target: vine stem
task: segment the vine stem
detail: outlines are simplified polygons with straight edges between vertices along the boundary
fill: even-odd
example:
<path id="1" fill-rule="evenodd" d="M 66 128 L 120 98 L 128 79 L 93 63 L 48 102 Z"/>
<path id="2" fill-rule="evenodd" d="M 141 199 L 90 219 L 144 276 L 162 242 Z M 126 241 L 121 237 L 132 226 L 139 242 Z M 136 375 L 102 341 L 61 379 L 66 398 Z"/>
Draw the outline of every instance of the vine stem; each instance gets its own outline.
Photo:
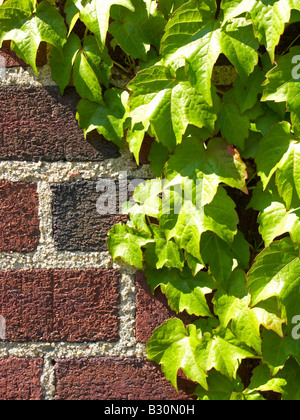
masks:
<path id="1" fill-rule="evenodd" d="M 114 64 L 124 71 L 125 73 L 130 74 L 130 71 L 117 62 L 113 60 L 112 59 L 113 63 Z"/>
<path id="2" fill-rule="evenodd" d="M 295 43 L 300 37 L 300 33 L 293 41 L 281 54 L 282 57 Z"/>

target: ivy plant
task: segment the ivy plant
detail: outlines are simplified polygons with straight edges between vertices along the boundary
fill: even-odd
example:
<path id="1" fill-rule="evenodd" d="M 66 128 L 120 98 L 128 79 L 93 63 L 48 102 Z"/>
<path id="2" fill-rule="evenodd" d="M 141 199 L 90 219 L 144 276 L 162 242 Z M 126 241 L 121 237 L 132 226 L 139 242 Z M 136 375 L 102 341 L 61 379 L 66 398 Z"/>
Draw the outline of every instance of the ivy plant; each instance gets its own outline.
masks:
<path id="1" fill-rule="evenodd" d="M 149 158 L 155 178 L 139 185 L 134 194 L 134 200 L 125 207 L 129 222 L 116 225 L 109 234 L 108 245 L 111 256 L 144 271 L 152 292 L 161 289 L 175 315 L 154 331 L 147 348 L 148 358 L 160 365 L 167 379 L 178 389 L 178 370 L 195 382 L 195 396 L 199 399 L 253 400 L 275 398 L 299 400 L 300 362 L 300 262 L 299 258 L 300 240 L 300 0 L 68 0 L 64 2 L 28 0 L 7 0 L 0 6 L 0 44 L 11 40 L 11 48 L 37 72 L 36 57 L 40 42 L 46 42 L 50 48 L 52 76 L 63 94 L 67 86 L 73 85 L 81 98 L 77 108 L 78 123 L 86 135 L 93 129 L 122 148 L 125 141 L 138 163 L 145 136 L 153 138 Z M 216 76 L 219 69 L 230 70 L 231 80 L 223 83 Z"/>

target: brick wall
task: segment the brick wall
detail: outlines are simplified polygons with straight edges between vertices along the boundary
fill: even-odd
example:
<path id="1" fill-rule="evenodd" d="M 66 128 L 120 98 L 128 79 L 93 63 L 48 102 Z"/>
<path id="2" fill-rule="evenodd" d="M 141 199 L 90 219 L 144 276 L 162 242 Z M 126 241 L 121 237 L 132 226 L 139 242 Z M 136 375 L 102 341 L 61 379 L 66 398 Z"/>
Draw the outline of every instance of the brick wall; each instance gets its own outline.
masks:
<path id="1" fill-rule="evenodd" d="M 147 178 L 152 176 L 147 164 L 136 169 L 131 155 L 126 151 L 121 152 L 111 143 L 93 132 L 86 141 L 74 118 L 78 97 L 71 87 L 62 98 L 57 87 L 51 82 L 48 65 L 43 66 L 38 78 L 10 52 L 6 44 L 0 54 L 8 66 L 0 83 L 0 399 L 40 400 L 44 399 L 187 399 L 195 386 L 182 377 L 179 382 L 179 395 L 164 378 L 159 368 L 145 359 L 145 344 L 152 330 L 174 314 L 170 312 L 162 295 L 153 298 L 142 274 L 121 264 L 113 263 L 107 251 L 106 236 L 110 228 L 125 217 L 118 215 L 103 216 L 97 213 L 96 204 L 99 193 L 95 190 L 99 178 L 117 178 L 120 172 L 126 170 L 131 178 Z"/>

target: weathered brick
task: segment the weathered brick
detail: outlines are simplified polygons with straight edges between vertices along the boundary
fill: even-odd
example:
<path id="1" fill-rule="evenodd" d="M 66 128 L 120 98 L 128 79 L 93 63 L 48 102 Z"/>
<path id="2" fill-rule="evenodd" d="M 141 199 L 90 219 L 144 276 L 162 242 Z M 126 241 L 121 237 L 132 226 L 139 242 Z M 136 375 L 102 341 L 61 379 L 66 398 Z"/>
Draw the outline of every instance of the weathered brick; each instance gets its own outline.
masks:
<path id="1" fill-rule="evenodd" d="M 175 316 L 175 314 L 168 306 L 166 297 L 157 289 L 153 297 L 150 287 L 147 284 L 144 272 L 137 270 L 136 277 L 137 294 L 136 299 L 136 338 L 138 342 L 146 343 L 151 338 L 152 332 L 170 318 Z"/>
<path id="2" fill-rule="evenodd" d="M 51 186 L 53 195 L 52 214 L 53 212 L 53 228 L 55 244 L 58 250 L 90 252 L 88 251 L 107 251 L 107 246 L 106 242 L 108 233 L 115 224 L 121 221 L 126 221 L 127 217 L 123 215 L 100 215 L 97 211 L 96 205 L 100 194 L 96 188 L 98 182 L 92 181 L 79 181 L 72 183 L 68 183 L 54 184 Z"/>
<path id="3" fill-rule="evenodd" d="M 19 252 L 31 252 L 35 250 L 39 242 L 40 233 L 39 230 L 38 205 L 38 197 L 36 184 L 19 182 L 20 183 L 14 183 L 6 181 L 0 181 L 0 252 L 8 252 L 12 251 Z"/>
<path id="4" fill-rule="evenodd" d="M 25 359 L 12 357 L 5 359 L 0 359 L 0 400 L 40 400 L 44 398 L 40 379 L 42 374 L 43 360 L 38 358 L 34 359 Z"/>
<path id="5" fill-rule="evenodd" d="M 170 383 L 166 381 L 159 368 L 155 365 L 149 362 L 139 359 L 99 358 L 92 358 L 90 359 L 75 359 L 57 360 L 55 365 L 56 381 L 56 400 L 159 400 L 188 399 L 188 395 L 192 393 L 195 387 L 192 383 L 183 379 L 179 380 L 179 395 Z"/>
<path id="6" fill-rule="evenodd" d="M 106 140 L 95 131 L 89 134 L 87 141 L 84 138 L 83 131 L 79 127 L 75 117 L 76 107 L 80 98 L 72 88 L 67 89 L 65 95 L 61 96 L 56 86 L 41 87 L 1 86 L 0 91 L 0 160 L 53 161 L 100 161 L 110 158 L 120 157 L 119 149 L 113 143 Z"/>
<path id="7" fill-rule="evenodd" d="M 29 341 L 52 341 L 56 342 L 63 341 L 71 342 L 96 341 L 119 341 L 119 316 L 118 312 L 119 298 L 119 272 L 115 270 L 100 270 L 41 270 L 0 272 L 0 315 L 5 318 L 6 330 L 6 341 L 14 341 L 18 342 Z"/>

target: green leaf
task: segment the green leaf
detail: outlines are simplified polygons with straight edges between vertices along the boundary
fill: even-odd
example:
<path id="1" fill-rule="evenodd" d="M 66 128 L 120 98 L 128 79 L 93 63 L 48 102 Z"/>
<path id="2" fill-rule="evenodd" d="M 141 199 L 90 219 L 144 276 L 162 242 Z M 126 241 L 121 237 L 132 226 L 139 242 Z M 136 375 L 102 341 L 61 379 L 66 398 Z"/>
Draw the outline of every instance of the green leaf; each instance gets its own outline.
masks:
<path id="1" fill-rule="evenodd" d="M 73 0 L 80 13 L 80 18 L 87 27 L 96 37 L 99 44 L 100 49 L 103 50 L 105 45 L 108 28 L 109 26 L 110 10 L 113 5 L 119 5 L 124 7 L 134 12 L 134 7 L 130 0 Z"/>
<path id="2" fill-rule="evenodd" d="M 234 83 L 234 94 L 238 105 L 242 114 L 246 111 L 252 109 L 256 104 L 258 99 L 258 95 L 263 93 L 263 89 L 262 84 L 265 79 L 265 73 L 257 67 L 253 73 L 252 73 L 244 84 L 242 80 L 239 76 Z"/>
<path id="3" fill-rule="evenodd" d="M 287 382 L 286 386 L 282 389 L 282 401 L 300 401 L 300 391 L 299 387 L 300 375 L 300 367 L 294 358 L 290 357 L 285 364 L 284 368 L 276 375 L 283 379 Z"/>
<path id="4" fill-rule="evenodd" d="M 192 0 L 183 6 L 175 13 L 173 18 L 168 22 L 165 35 L 162 40 L 161 52 L 165 59 L 165 64 L 171 64 L 183 59 L 187 62 L 187 74 L 189 75 L 191 83 L 203 96 L 208 104 L 212 106 L 211 89 L 211 79 L 214 66 L 220 54 L 224 53 L 236 68 L 240 75 L 243 79 L 247 78 L 253 71 L 258 61 L 258 57 L 257 53 L 258 45 L 250 26 L 243 20 L 238 19 L 227 24 L 222 29 L 220 21 L 215 20 L 217 8 L 215 0 L 207 0 L 204 2 L 199 2 Z"/>
<path id="5" fill-rule="evenodd" d="M 178 215 L 165 216 L 161 218 L 161 227 L 170 229 L 167 233 L 167 239 L 174 238 L 179 247 L 183 249 L 201 262 L 200 245 L 201 235 L 205 232 L 209 230 L 216 233 L 221 238 L 231 244 L 237 232 L 236 226 L 238 221 L 237 215 L 234 209 L 236 205 L 226 193 L 224 189 L 220 187 L 213 201 L 205 206 L 200 208 L 189 200 L 185 200 Z M 168 226 L 170 221 L 173 226 Z"/>
<path id="6" fill-rule="evenodd" d="M 202 96 L 198 94 L 190 84 L 186 77 L 178 74 L 175 79 L 167 67 L 157 65 L 140 72 L 127 87 L 131 90 L 129 105 L 131 109 L 131 115 L 134 125 L 149 119 L 152 131 L 159 141 L 171 151 L 176 145 L 182 141 L 182 137 L 189 123 L 201 128 L 206 127 L 212 132 L 217 118 L 218 104 L 218 99 L 215 94 L 216 107 L 212 108 L 207 105 Z"/>
<path id="7" fill-rule="evenodd" d="M 264 326 L 267 329 L 276 332 L 279 336 L 283 337 L 282 325 L 287 321 L 282 318 L 281 310 L 278 306 L 277 298 L 273 297 L 265 301 L 260 302 L 254 307 L 252 309 L 256 316 L 260 324 Z"/>
<path id="8" fill-rule="evenodd" d="M 237 147 L 241 150 L 244 150 L 245 146 L 245 141 L 249 136 L 250 123 L 249 119 L 246 115 L 242 115 L 231 91 L 230 91 L 223 96 L 221 110 L 218 117 L 217 128 L 220 128 L 222 135 L 227 141 L 230 144 L 232 144 Z M 237 126 L 239 128 L 237 131 Z"/>
<path id="9" fill-rule="evenodd" d="M 168 162 L 166 166 L 165 174 L 170 186 L 181 185 L 188 186 L 192 184 L 193 190 L 196 189 L 196 198 L 202 202 L 197 204 L 204 206 L 212 201 L 216 193 L 220 183 L 224 183 L 234 188 L 238 188 L 247 194 L 246 179 L 247 178 L 246 167 L 238 153 L 233 147 L 228 145 L 222 138 L 215 138 L 209 141 L 207 148 L 201 140 L 194 138 L 188 138 L 181 145 L 177 147 L 173 155 Z"/>
<path id="10" fill-rule="evenodd" d="M 280 196 L 284 199 L 287 209 L 288 210 L 299 207 L 300 201 L 300 143 L 293 141 L 290 144 L 289 149 L 283 158 L 278 168 L 276 175 L 276 182 Z"/>
<path id="11" fill-rule="evenodd" d="M 168 20 L 169 20 L 173 13 L 178 9 L 184 4 L 188 1 L 186 0 L 158 0 L 158 8 L 164 15 L 167 21 Z"/>
<path id="12" fill-rule="evenodd" d="M 200 400 L 219 401 L 236 399 L 236 394 L 241 394 L 243 390 L 243 385 L 239 377 L 235 380 L 231 380 L 214 370 L 210 370 L 207 381 L 209 390 L 207 393 L 202 387 L 198 386 L 194 393 L 198 398 Z"/>
<path id="13" fill-rule="evenodd" d="M 246 358 L 252 358 L 256 356 L 251 349 L 237 339 L 229 329 L 228 329 L 221 326 L 214 330 L 212 334 L 208 333 L 205 333 L 200 341 L 200 343 L 196 350 L 196 358 L 199 365 L 206 373 L 213 368 L 230 379 L 236 379 L 237 371 L 241 361 Z"/>
<path id="14" fill-rule="evenodd" d="M 143 253 L 141 248 L 147 244 L 154 241 L 144 232 L 142 232 L 122 224 L 116 224 L 111 230 L 109 234 L 107 242 L 109 251 L 114 259 L 120 258 L 126 263 L 140 269 L 143 269 Z"/>
<path id="15" fill-rule="evenodd" d="M 118 8 L 118 13 L 114 12 L 112 16 L 115 21 L 110 24 L 109 31 L 124 51 L 129 55 L 136 59 L 147 60 L 147 52 L 150 48 L 150 42 L 148 42 L 147 35 L 143 27 L 148 21 L 148 15 L 146 7 L 146 3 L 142 0 L 139 1 L 133 0 L 133 4 L 135 5 L 135 11 L 131 12 L 121 7 Z"/>
<path id="16" fill-rule="evenodd" d="M 271 391 L 279 393 L 282 393 L 285 386 L 286 386 L 287 382 L 284 378 L 275 378 L 270 375 L 270 371 L 267 365 L 262 364 L 254 369 L 250 384 L 245 391 L 245 394 L 250 394 L 256 391 L 262 391 L 264 392 Z"/>
<path id="17" fill-rule="evenodd" d="M 113 62 L 108 53 L 108 49 L 106 47 L 100 52 L 95 36 L 88 36 L 84 38 L 83 48 L 84 54 L 87 60 L 95 74 L 101 83 L 103 83 L 106 88 L 109 88 L 109 83 L 110 85 L 109 79 L 111 75 L 111 70 L 113 66 Z"/>
<path id="18" fill-rule="evenodd" d="M 58 49 L 53 49 L 51 57 L 50 63 L 52 74 L 52 78 L 59 85 L 61 95 L 63 95 L 65 89 L 69 84 L 72 72 L 75 59 L 78 52 L 81 48 L 81 42 L 79 38 L 76 34 L 72 33 L 69 37 L 66 44 L 64 46 L 62 51 Z"/>
<path id="19" fill-rule="evenodd" d="M 153 266 L 158 269 L 165 267 L 170 268 L 177 268 L 182 271 L 184 264 L 184 258 L 183 251 L 179 249 L 177 245 L 172 241 L 168 241 L 164 238 L 155 238 L 155 242 L 147 247 L 146 254 L 146 258 L 147 264 Z"/>
<path id="20" fill-rule="evenodd" d="M 83 51 L 80 51 L 77 55 L 74 64 L 73 78 L 76 89 L 81 98 L 86 99 L 92 102 L 96 102 L 100 104 L 103 102 L 102 95 L 102 89 L 99 81 L 87 59 Z"/>
<path id="21" fill-rule="evenodd" d="M 117 89 L 111 89 L 106 91 L 105 91 L 102 103 L 92 102 L 86 99 L 81 100 L 77 108 L 77 117 L 80 127 L 84 129 L 85 135 L 95 129 L 107 139 L 115 143 L 120 147 L 123 147 L 122 139 L 124 133 L 123 128 L 123 124 L 126 118 L 126 110 L 124 106 L 124 92 Z"/>
<path id="22" fill-rule="evenodd" d="M 155 270 L 147 270 L 146 273 L 147 280 L 150 285 L 153 293 L 158 286 L 160 286 L 163 293 L 167 296 L 169 305 L 171 309 L 178 313 L 185 311 L 191 315 L 206 317 L 213 317 L 206 301 L 205 295 L 212 292 L 213 282 L 212 278 L 206 272 L 200 272 L 194 277 L 189 269 L 185 268 L 182 273 L 178 269 L 167 270 L 169 269 Z"/>
<path id="23" fill-rule="evenodd" d="M 278 45 L 280 38 L 284 31 L 285 25 L 290 20 L 291 8 L 289 2 L 286 0 L 260 0 L 253 2 L 250 13 L 253 24 L 256 37 L 258 38 L 261 44 L 265 45 L 273 63 L 275 59 L 275 47 Z"/>
<path id="24" fill-rule="evenodd" d="M 157 11 L 153 10 L 156 3 L 151 1 L 147 7 L 145 0 L 132 0 L 135 9 L 134 13 L 120 6 L 114 8 L 111 15 L 114 20 L 115 21 L 110 24 L 109 31 L 124 51 L 133 58 L 147 61 L 147 54 L 150 49 L 151 44 L 159 49 L 160 43 L 166 22 L 162 15 Z M 147 8 L 149 5 L 149 10 Z"/>
<path id="25" fill-rule="evenodd" d="M 49 1 L 43 1 L 35 8 L 35 2 L 30 0 L 9 0 L 2 5 L 0 9 L 0 46 L 4 40 L 11 40 L 13 49 L 18 55 L 21 58 L 33 68 L 37 74 L 36 58 L 39 45 L 43 41 L 51 44 L 57 48 L 61 49 L 65 43 L 67 30 L 63 18 L 56 9 L 55 6 L 50 5 Z"/>
<path id="26" fill-rule="evenodd" d="M 273 243 L 258 256 L 248 275 L 248 283 L 252 305 L 254 305 L 271 297 L 276 296 L 279 300 L 280 305 L 283 310 L 283 317 L 286 314 L 289 324 L 295 314 L 297 314 L 299 298 L 300 270 L 299 247 L 292 242 L 289 237 Z"/>
<path id="27" fill-rule="evenodd" d="M 280 164 L 281 161 L 287 151 L 288 151 L 290 143 L 293 139 L 293 136 L 291 132 L 291 127 L 289 123 L 284 121 L 284 122 L 273 125 L 262 139 L 261 139 L 255 159 L 257 165 L 258 175 L 260 176 L 265 190 L 271 178 Z"/>
<path id="28" fill-rule="evenodd" d="M 288 111 L 292 112 L 292 118 L 295 118 L 300 115 L 300 88 L 299 77 L 296 64 L 294 57 L 300 56 L 300 47 L 292 47 L 289 53 L 279 58 L 277 62 L 277 66 L 268 73 L 267 80 L 264 84 L 265 87 L 262 99 L 264 101 L 287 102 L 287 107 Z M 297 122 L 299 127 L 299 121 Z"/>
<path id="29" fill-rule="evenodd" d="M 255 2 L 255 0 L 222 0 L 221 5 L 221 7 L 224 11 L 224 23 L 231 19 L 239 16 L 245 13 L 250 11 L 253 6 Z"/>
<path id="30" fill-rule="evenodd" d="M 152 338 L 148 341 L 147 353 L 149 360 L 154 361 L 162 366 L 162 370 L 165 374 L 167 380 L 170 381 L 177 390 L 177 380 L 178 371 L 181 367 L 186 376 L 192 380 L 200 384 L 204 389 L 208 389 L 205 373 L 198 363 L 195 354 L 195 349 L 199 343 L 199 339 L 195 325 L 190 325 L 186 328 L 180 319 L 171 319 L 154 331 Z"/>
<path id="31" fill-rule="evenodd" d="M 299 208 L 287 210 L 283 201 L 278 194 L 277 188 L 272 181 L 267 190 L 263 192 L 259 183 L 254 191 L 252 199 L 250 203 L 251 206 L 260 212 L 258 219 L 259 225 L 260 223 L 259 231 L 263 238 L 267 247 L 275 238 L 289 231 L 294 242 L 300 243 L 300 213 Z"/>
<path id="32" fill-rule="evenodd" d="M 233 266 L 233 259 L 231 251 L 229 245 L 216 235 L 211 232 L 206 232 L 201 236 L 201 240 L 200 247 L 201 255 L 205 264 L 209 264 L 211 272 L 215 279 L 218 284 L 226 284 L 227 281 L 231 274 Z"/>
<path id="33" fill-rule="evenodd" d="M 254 311 L 249 307 L 250 299 L 246 287 L 246 280 L 244 270 L 236 269 L 232 274 L 229 284 L 228 292 L 220 290 L 216 293 L 213 300 L 215 313 L 219 318 L 222 326 L 227 327 L 231 321 L 231 329 L 238 339 L 245 343 L 250 347 L 254 348 L 259 355 L 261 351 L 260 323 Z"/>
<path id="34" fill-rule="evenodd" d="M 262 348 L 263 354 L 263 361 L 268 365 L 273 376 L 277 374 L 285 365 L 286 361 L 293 356 L 297 361 L 299 365 L 300 361 L 300 340 L 296 340 L 290 335 L 286 336 L 282 338 L 273 332 L 265 330 L 263 334 Z"/>

